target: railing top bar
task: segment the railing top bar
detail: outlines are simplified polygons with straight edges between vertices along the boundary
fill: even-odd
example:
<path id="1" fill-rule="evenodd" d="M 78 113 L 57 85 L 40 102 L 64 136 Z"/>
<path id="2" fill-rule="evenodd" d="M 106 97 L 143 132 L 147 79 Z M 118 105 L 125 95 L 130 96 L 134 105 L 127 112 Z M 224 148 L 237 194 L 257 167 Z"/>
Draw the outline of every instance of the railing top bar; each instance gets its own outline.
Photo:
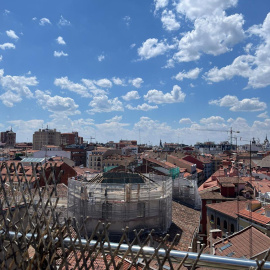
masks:
<path id="1" fill-rule="evenodd" d="M 234 258 L 223 257 L 214 255 L 205 254 L 201 254 L 197 265 L 204 266 L 210 266 L 222 269 L 248 269 L 251 267 L 257 268 L 257 264 L 255 260 L 242 259 Z M 198 257 L 198 253 L 191 252 L 187 252 L 175 250 L 171 250 L 169 254 L 170 258 L 175 258 L 175 262 L 178 258 L 178 261 L 182 259 L 188 254 L 187 262 L 194 262 Z M 124 251 L 122 252 L 129 250 L 129 245 L 125 244 L 121 244 L 110 242 L 110 245 L 106 242 L 102 245 L 105 250 L 110 247 L 112 250 L 119 249 L 119 252 Z M 71 241 L 76 245 L 86 245 L 88 241 L 84 239 L 73 241 L 75 240 L 68 238 L 63 239 L 64 244 L 68 245 Z M 142 248 L 145 255 L 153 255 L 156 250 L 152 247 L 145 246 Z M 10 237 L 15 237 L 20 238 L 23 234 L 10 231 L 8 233 Z M 132 252 L 139 252 L 141 249 L 141 247 L 137 245 L 133 245 L 131 248 Z M 157 253 L 162 257 L 166 256 L 166 250 L 160 248 Z M 266 262 L 263 267 L 263 269 L 270 269 L 270 262 Z M 93 240 L 89 242 L 89 246 L 95 246 L 97 243 L 97 241 Z M 31 238 L 32 234 L 30 233 L 26 235 L 27 238 Z M 4 231 L 0 231 L 0 234 L 4 234 Z M 55 238 L 55 241 L 58 241 L 58 238 Z M 96 246 L 99 247 L 99 244 Z M 46 238 L 46 236 L 43 237 Z"/>

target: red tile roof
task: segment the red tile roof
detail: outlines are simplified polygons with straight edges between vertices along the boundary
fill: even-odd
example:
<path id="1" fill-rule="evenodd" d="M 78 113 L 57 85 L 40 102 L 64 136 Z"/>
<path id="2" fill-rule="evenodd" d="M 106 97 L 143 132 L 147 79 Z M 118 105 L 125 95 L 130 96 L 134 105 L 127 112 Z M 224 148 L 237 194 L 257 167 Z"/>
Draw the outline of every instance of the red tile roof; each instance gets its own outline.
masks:
<path id="1" fill-rule="evenodd" d="M 207 207 L 208 208 L 224 214 L 228 216 L 232 217 L 236 219 L 237 217 L 237 213 L 242 210 L 246 208 L 246 201 L 239 201 L 233 200 L 235 201 L 229 201 L 218 203 L 208 204 Z"/>
<path id="2" fill-rule="evenodd" d="M 215 255 L 222 256 L 232 257 L 237 258 L 245 257 L 246 258 L 251 258 L 260 253 L 264 251 L 269 249 L 270 245 L 270 238 L 260 231 L 252 226 L 250 226 L 234 234 L 223 240 L 220 240 L 214 243 Z"/>
<path id="3" fill-rule="evenodd" d="M 263 214 L 263 211 L 259 213 L 258 214 L 258 210 L 257 210 L 254 212 L 249 211 L 249 210 L 244 209 L 240 211 L 238 215 L 246 219 L 251 220 L 255 222 L 259 223 L 263 225 L 270 223 L 270 217 L 266 217 L 266 216 L 261 214 Z"/>

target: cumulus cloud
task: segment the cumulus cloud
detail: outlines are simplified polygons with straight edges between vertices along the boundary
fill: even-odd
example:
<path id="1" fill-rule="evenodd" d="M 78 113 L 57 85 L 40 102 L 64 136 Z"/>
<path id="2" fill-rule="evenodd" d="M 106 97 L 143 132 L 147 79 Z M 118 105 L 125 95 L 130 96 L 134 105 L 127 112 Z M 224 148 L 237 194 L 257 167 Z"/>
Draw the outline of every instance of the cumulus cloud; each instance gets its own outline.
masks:
<path id="1" fill-rule="evenodd" d="M 96 85 L 102 88 L 111 88 L 112 86 L 112 82 L 109 80 L 105 78 L 103 79 L 101 79 L 93 82 L 96 84 Z"/>
<path id="2" fill-rule="evenodd" d="M 0 84 L 4 91 L 5 91 L 1 96 L 0 94 L 0 99 L 6 107 L 13 107 L 15 102 L 16 103 L 21 102 L 23 97 L 30 98 L 34 97 L 29 87 L 34 86 L 38 84 L 36 77 L 32 76 L 32 77 L 4 75 L 4 70 L 0 68 Z"/>
<path id="3" fill-rule="evenodd" d="M 147 60 L 151 58 L 155 57 L 159 55 L 163 55 L 165 53 L 169 50 L 173 49 L 176 46 L 174 45 L 168 45 L 166 41 L 166 40 L 157 41 L 159 40 L 155 38 L 150 38 L 143 42 L 141 47 L 139 48 L 138 49 L 138 55 L 139 55 L 141 60 Z"/>
<path id="4" fill-rule="evenodd" d="M 39 22 L 39 25 L 43 26 L 47 25 L 51 25 L 51 23 L 49 19 L 47 18 L 41 18 Z"/>
<path id="5" fill-rule="evenodd" d="M 155 10 L 158 10 L 164 8 L 168 5 L 169 1 L 170 0 L 154 0 L 155 6 Z"/>
<path id="6" fill-rule="evenodd" d="M 181 118 L 179 121 L 180 124 L 192 124 L 193 123 L 190 118 Z"/>
<path id="7" fill-rule="evenodd" d="M 258 115 L 257 116 L 257 117 L 262 118 L 267 118 L 265 119 L 269 118 L 268 113 L 267 111 L 266 111 Z"/>
<path id="8" fill-rule="evenodd" d="M 162 13 L 161 21 L 163 25 L 163 28 L 168 31 L 174 31 L 179 29 L 180 28 L 180 24 L 181 23 L 177 22 L 175 14 L 170 10 L 164 10 Z"/>
<path id="9" fill-rule="evenodd" d="M 270 38 L 269 34 L 270 28 L 270 13 L 268 13 L 262 25 L 254 25 L 247 31 L 252 35 L 260 36 L 261 42 L 256 48 L 253 55 L 250 54 L 250 50 L 246 49 L 248 55 L 241 55 L 236 58 L 231 64 L 221 68 L 214 67 L 214 68 L 205 73 L 205 79 L 212 82 L 218 82 L 231 79 L 235 76 L 240 76 L 248 79 L 248 83 L 246 88 L 262 88 L 270 85 L 270 61 L 269 63 L 270 55 Z"/>
<path id="10" fill-rule="evenodd" d="M 219 70 L 216 66 L 204 74 L 204 78 L 209 81 L 214 82 L 219 82 L 227 79 L 228 80 L 232 79 L 235 76 L 240 76 L 248 78 L 250 76 L 251 76 L 252 71 L 250 67 L 254 61 L 254 57 L 250 55 L 243 55 L 236 58 L 231 65 L 226 66 L 220 69 Z"/>
<path id="11" fill-rule="evenodd" d="M 203 6 L 201 1 L 199 0 L 182 0 L 177 3 L 176 8 L 177 12 L 178 12 L 186 16 L 189 20 L 194 20 L 199 17 L 202 17 L 214 15 L 219 15 L 223 13 L 223 11 L 231 7 L 235 7 L 237 4 L 238 0 L 204 0 L 203 4 Z"/>
<path id="12" fill-rule="evenodd" d="M 68 55 L 69 54 L 62 52 L 64 51 L 54 51 L 54 57 L 67 57 Z"/>
<path id="13" fill-rule="evenodd" d="M 66 43 L 63 38 L 64 37 L 59 36 L 56 40 L 58 44 L 62 45 L 66 45 Z"/>
<path id="14" fill-rule="evenodd" d="M 215 105 L 222 107 L 229 107 L 231 111 L 244 111 L 248 112 L 261 111 L 266 109 L 267 107 L 266 103 L 264 102 L 259 101 L 259 99 L 258 98 L 254 98 L 248 99 L 248 98 L 241 100 L 237 100 L 239 99 L 235 96 L 233 96 L 227 95 L 222 98 L 217 100 L 211 100 L 208 104 Z"/>
<path id="15" fill-rule="evenodd" d="M 125 84 L 124 80 L 117 77 L 113 77 L 112 80 L 115 85 L 120 85 L 124 86 Z"/>
<path id="16" fill-rule="evenodd" d="M 174 78 L 177 80 L 181 81 L 185 78 L 190 79 L 197 79 L 199 75 L 202 70 L 202 68 L 200 69 L 201 68 L 196 68 L 191 70 L 187 71 L 189 72 L 182 71 L 184 72 L 179 72 Z"/>
<path id="17" fill-rule="evenodd" d="M 130 82 L 134 87 L 139 88 L 140 88 L 142 83 L 144 82 L 143 79 L 138 77 L 138 78 L 133 79 L 129 80 L 129 84 Z"/>
<path id="18" fill-rule="evenodd" d="M 68 77 L 62 77 L 60 78 L 56 78 L 54 82 L 55 85 L 60 87 L 61 89 L 65 89 L 76 93 L 83 97 L 87 97 L 87 98 L 92 96 L 89 92 L 87 88 L 83 85 L 81 84 L 75 83 L 69 80 Z"/>
<path id="19" fill-rule="evenodd" d="M 104 60 L 105 59 L 105 55 L 103 54 L 102 54 L 98 56 L 98 61 L 100 62 Z"/>
<path id="20" fill-rule="evenodd" d="M 130 110 L 136 110 L 147 111 L 155 109 L 158 109 L 158 106 L 156 105 L 152 106 L 146 103 L 142 103 L 144 104 L 138 105 L 135 107 L 131 106 L 130 104 L 126 105 L 126 108 Z"/>
<path id="21" fill-rule="evenodd" d="M 71 22 L 66 19 L 61 15 L 61 16 L 59 20 L 58 25 L 63 26 L 70 26 L 71 24 Z"/>
<path id="22" fill-rule="evenodd" d="M 125 100 L 128 101 L 135 99 L 140 99 L 140 97 L 138 91 L 131 91 L 127 93 L 125 93 L 127 94 L 121 97 Z"/>
<path id="23" fill-rule="evenodd" d="M 186 94 L 182 92 L 180 87 L 174 84 L 173 89 L 170 93 L 165 93 L 165 95 L 162 91 L 156 90 L 149 90 L 145 96 L 144 94 L 144 99 L 148 101 L 150 103 L 162 104 L 165 103 L 175 103 L 184 102 L 184 100 L 186 96 Z"/>
<path id="24" fill-rule="evenodd" d="M 76 109 L 79 107 L 72 98 L 68 97 L 62 97 L 57 95 L 52 97 L 48 94 L 47 94 L 42 91 L 38 90 L 35 91 L 35 96 L 37 100 L 37 103 L 42 106 L 42 108 L 54 113 L 55 114 L 63 113 L 66 115 L 73 115 L 80 114 L 80 111 Z"/>
<path id="25" fill-rule="evenodd" d="M 200 121 L 200 123 L 208 125 L 206 124 L 212 124 L 221 123 L 225 122 L 225 119 L 219 116 L 212 116 L 208 118 L 202 118 Z"/>
<path id="26" fill-rule="evenodd" d="M 194 29 L 186 33 L 180 40 L 178 46 L 178 52 L 174 54 L 173 59 L 178 62 L 187 62 L 197 60 L 200 58 L 202 53 L 208 54 L 216 56 L 230 51 L 233 46 L 243 40 L 244 36 L 244 32 L 243 28 L 244 20 L 242 14 L 237 14 L 226 16 L 224 12 L 222 15 L 197 18 L 194 23 Z"/>
<path id="27" fill-rule="evenodd" d="M 93 108 L 87 111 L 87 112 L 91 114 L 92 113 L 111 112 L 114 111 L 123 111 L 123 105 L 121 101 L 119 101 L 117 97 L 112 99 L 109 99 L 108 96 L 104 95 L 100 95 L 98 96 L 94 96 L 92 101 L 89 104 L 90 108 L 91 107 Z"/>
<path id="28" fill-rule="evenodd" d="M 5 44 L 0 44 L 0 49 L 4 50 L 9 49 L 15 49 L 15 45 L 12 43 L 3 43 Z"/>
<path id="29" fill-rule="evenodd" d="M 7 36 L 13 39 L 17 40 L 20 38 L 16 35 L 15 31 L 11 30 L 7 30 L 6 32 Z"/>
<path id="30" fill-rule="evenodd" d="M 3 56 L 1 54 L 0 57 L 0 63 L 3 59 Z"/>

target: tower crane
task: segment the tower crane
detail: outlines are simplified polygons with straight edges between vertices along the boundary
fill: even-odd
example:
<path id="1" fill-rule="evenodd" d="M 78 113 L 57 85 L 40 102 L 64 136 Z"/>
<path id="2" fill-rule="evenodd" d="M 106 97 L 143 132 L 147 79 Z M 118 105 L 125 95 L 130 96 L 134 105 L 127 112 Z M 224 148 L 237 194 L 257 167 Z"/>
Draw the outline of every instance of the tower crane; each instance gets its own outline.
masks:
<path id="1" fill-rule="evenodd" d="M 240 131 L 236 131 L 232 129 L 232 127 L 228 130 L 223 130 L 207 129 L 197 129 L 195 130 L 206 131 L 220 132 L 224 132 L 228 133 L 229 131 L 230 135 L 230 143 L 232 146 L 233 133 L 240 133 Z"/>

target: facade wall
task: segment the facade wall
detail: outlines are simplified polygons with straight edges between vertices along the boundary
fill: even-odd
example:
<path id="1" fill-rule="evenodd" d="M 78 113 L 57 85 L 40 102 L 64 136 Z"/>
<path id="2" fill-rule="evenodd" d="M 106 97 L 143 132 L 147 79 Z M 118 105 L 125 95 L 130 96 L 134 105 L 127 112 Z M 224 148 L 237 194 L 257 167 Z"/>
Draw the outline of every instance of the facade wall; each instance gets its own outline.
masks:
<path id="1" fill-rule="evenodd" d="M 1 142 L 6 144 L 6 146 L 15 146 L 16 142 L 16 133 L 11 130 L 10 131 L 2 132 L 1 133 Z"/>
<path id="2" fill-rule="evenodd" d="M 53 129 L 39 129 L 39 131 L 36 131 L 33 135 L 33 150 L 39 150 L 45 145 L 52 145 L 59 146 L 61 143 L 61 133 L 56 131 L 56 129 L 52 130 Z"/>
<path id="3" fill-rule="evenodd" d="M 222 235 L 226 237 L 226 233 L 231 234 L 232 234 L 237 231 L 238 231 L 237 224 L 237 219 L 234 218 L 223 214 L 216 211 L 212 209 L 207 209 L 207 235 L 209 235 L 209 231 L 212 229 L 219 229 L 222 231 Z"/>

